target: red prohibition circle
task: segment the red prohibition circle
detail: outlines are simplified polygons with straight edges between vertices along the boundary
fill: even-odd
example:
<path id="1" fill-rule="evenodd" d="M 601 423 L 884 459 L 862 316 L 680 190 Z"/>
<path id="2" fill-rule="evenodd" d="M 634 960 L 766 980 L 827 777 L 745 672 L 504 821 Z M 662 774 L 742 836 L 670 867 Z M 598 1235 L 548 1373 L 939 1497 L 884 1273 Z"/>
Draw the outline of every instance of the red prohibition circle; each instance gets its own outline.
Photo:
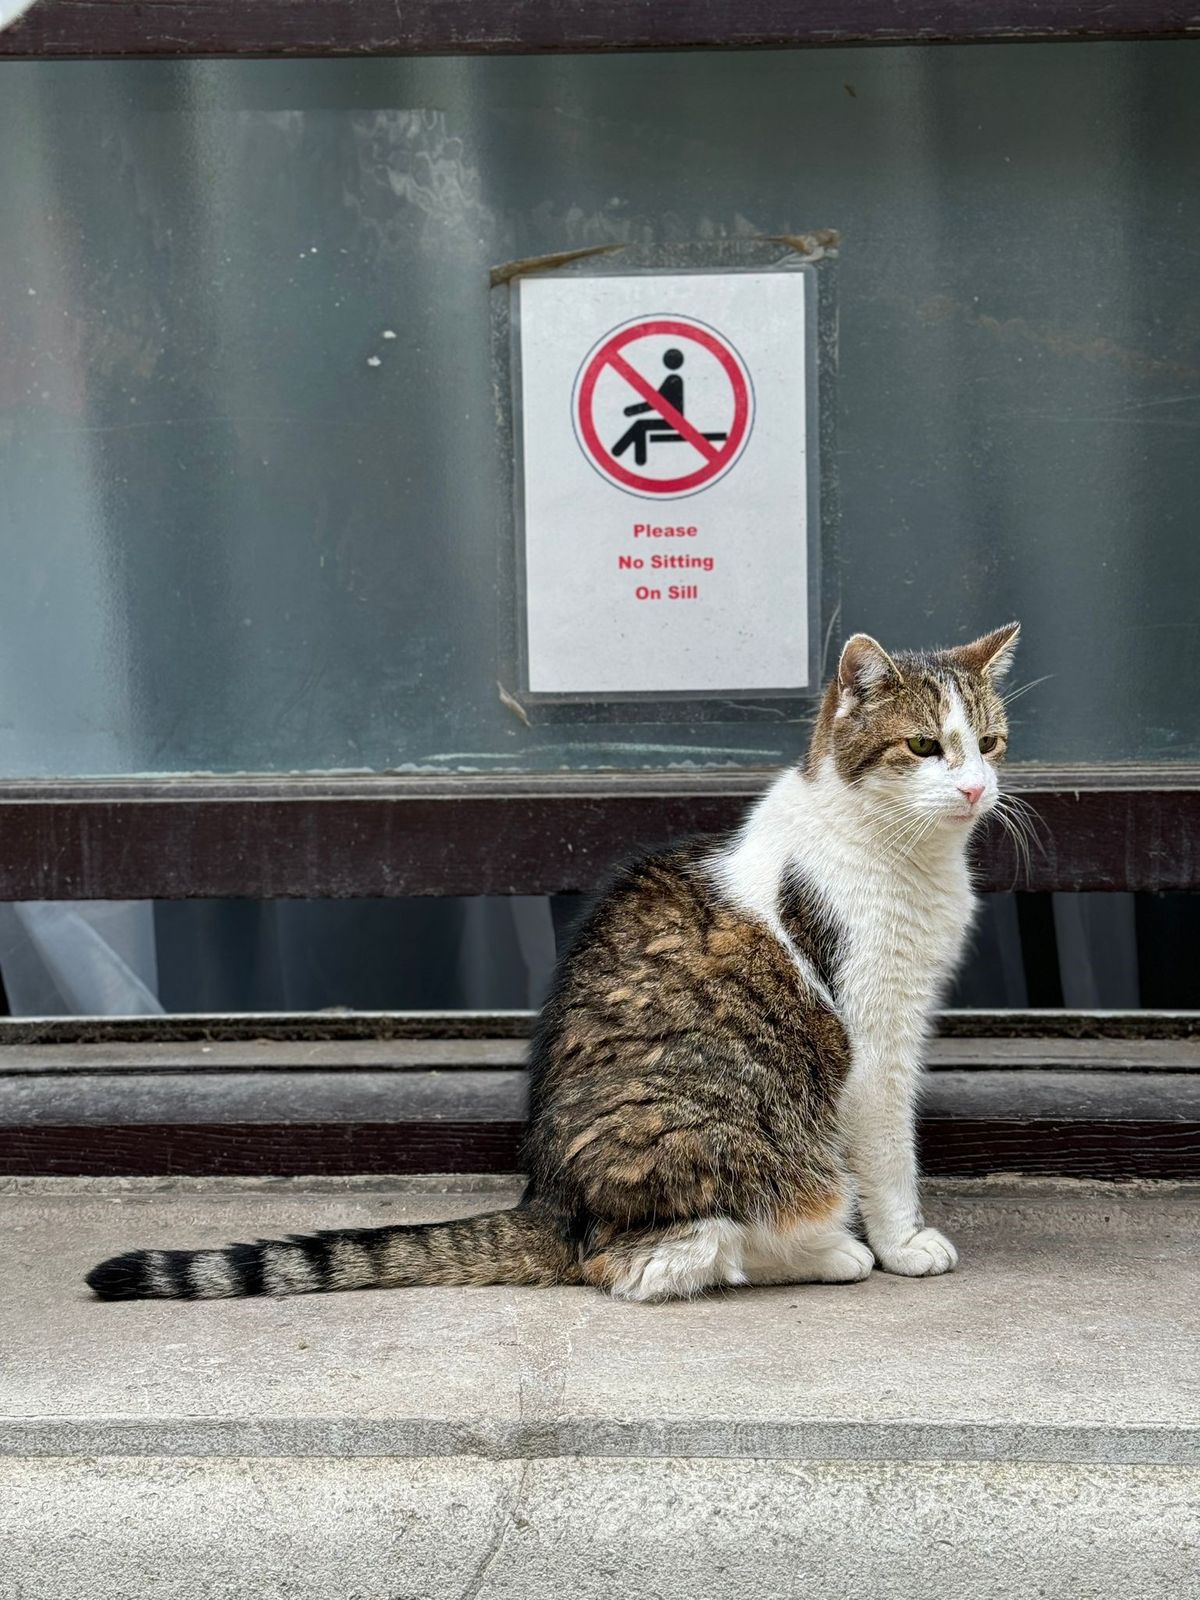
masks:
<path id="1" fill-rule="evenodd" d="M 751 410 L 749 384 L 739 357 L 709 329 L 695 323 L 671 318 L 654 318 L 624 327 L 603 341 L 588 359 L 577 381 L 574 407 L 582 445 L 604 475 L 637 492 L 661 495 L 678 495 L 704 487 L 724 473 L 740 453 L 749 428 Z M 714 356 L 728 377 L 734 396 L 734 414 L 724 446 L 709 457 L 702 466 L 685 475 L 670 479 L 652 478 L 632 472 L 615 460 L 597 433 L 592 410 L 595 387 L 603 370 L 617 359 L 626 346 L 640 337 L 664 335 L 693 341 Z M 649 385 L 642 397 L 650 399 Z"/>

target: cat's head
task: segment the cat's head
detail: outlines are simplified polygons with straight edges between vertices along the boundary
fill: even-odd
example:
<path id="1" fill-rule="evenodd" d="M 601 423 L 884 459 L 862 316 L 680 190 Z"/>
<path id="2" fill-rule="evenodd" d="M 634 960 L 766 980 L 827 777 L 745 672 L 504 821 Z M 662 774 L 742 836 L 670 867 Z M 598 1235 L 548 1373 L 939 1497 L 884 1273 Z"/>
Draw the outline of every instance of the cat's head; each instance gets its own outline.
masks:
<path id="1" fill-rule="evenodd" d="M 831 765 L 839 780 L 854 787 L 866 804 L 877 807 L 898 839 L 909 827 L 913 838 L 936 828 L 960 829 L 974 823 L 994 807 L 998 794 L 997 768 L 1007 749 L 1008 726 L 999 683 L 1011 663 L 1020 625 L 1013 622 L 970 643 L 938 652 L 890 654 L 869 635 L 856 634 L 845 643 L 836 677 L 826 692 L 810 753 L 810 770 Z"/>

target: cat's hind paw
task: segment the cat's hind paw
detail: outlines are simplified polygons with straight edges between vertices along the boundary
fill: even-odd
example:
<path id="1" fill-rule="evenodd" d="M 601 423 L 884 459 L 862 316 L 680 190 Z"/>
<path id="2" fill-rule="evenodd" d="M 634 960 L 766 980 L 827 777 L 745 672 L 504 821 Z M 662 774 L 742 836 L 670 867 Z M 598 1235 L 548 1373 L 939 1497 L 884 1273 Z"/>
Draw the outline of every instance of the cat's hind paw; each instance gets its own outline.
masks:
<path id="1" fill-rule="evenodd" d="M 852 1237 L 848 1236 L 843 1240 L 814 1258 L 816 1281 L 831 1283 L 858 1282 L 869 1276 L 875 1265 L 875 1257 L 868 1247 Z"/>

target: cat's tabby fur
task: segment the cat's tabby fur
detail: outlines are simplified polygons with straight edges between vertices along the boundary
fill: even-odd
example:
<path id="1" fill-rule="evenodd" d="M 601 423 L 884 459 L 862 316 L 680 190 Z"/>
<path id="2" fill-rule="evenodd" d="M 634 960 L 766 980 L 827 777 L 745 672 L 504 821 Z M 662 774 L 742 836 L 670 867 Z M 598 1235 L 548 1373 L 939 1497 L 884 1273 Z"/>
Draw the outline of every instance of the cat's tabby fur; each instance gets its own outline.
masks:
<path id="1" fill-rule="evenodd" d="M 98 1265 L 87 1279 L 100 1298 L 232 1296 L 408 1285 L 591 1284 L 637 1300 L 687 1295 L 717 1284 L 859 1280 L 876 1264 L 910 1275 L 946 1271 L 956 1263 L 953 1246 L 919 1217 L 913 1139 L 915 1094 L 927 1021 L 964 938 L 973 905 L 963 847 L 972 824 L 994 804 L 1008 727 L 996 681 L 1007 666 L 1018 629 L 1013 625 L 955 650 L 892 657 L 863 634 L 850 639 L 821 706 L 806 767 L 783 773 L 732 839 L 684 842 L 627 867 L 579 925 L 533 1040 L 527 1193 L 517 1209 L 441 1223 L 336 1232 L 199 1251 L 140 1250 Z M 870 1249 L 849 1228 L 857 1205 Z"/>

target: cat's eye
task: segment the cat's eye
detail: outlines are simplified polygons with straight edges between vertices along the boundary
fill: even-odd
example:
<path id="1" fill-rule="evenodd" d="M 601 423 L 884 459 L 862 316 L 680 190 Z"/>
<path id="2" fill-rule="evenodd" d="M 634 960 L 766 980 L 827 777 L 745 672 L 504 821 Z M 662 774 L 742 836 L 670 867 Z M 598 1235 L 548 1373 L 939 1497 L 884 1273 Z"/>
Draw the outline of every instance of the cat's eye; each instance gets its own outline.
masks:
<path id="1" fill-rule="evenodd" d="M 987 734 L 980 738 L 979 743 L 979 749 L 982 754 L 986 755 L 993 752 L 996 748 L 999 742 L 999 736 L 995 734 Z"/>
<path id="2" fill-rule="evenodd" d="M 907 739 L 907 746 L 912 753 L 920 757 L 928 757 L 942 754 L 942 748 L 938 740 L 925 736 L 914 736 Z"/>

